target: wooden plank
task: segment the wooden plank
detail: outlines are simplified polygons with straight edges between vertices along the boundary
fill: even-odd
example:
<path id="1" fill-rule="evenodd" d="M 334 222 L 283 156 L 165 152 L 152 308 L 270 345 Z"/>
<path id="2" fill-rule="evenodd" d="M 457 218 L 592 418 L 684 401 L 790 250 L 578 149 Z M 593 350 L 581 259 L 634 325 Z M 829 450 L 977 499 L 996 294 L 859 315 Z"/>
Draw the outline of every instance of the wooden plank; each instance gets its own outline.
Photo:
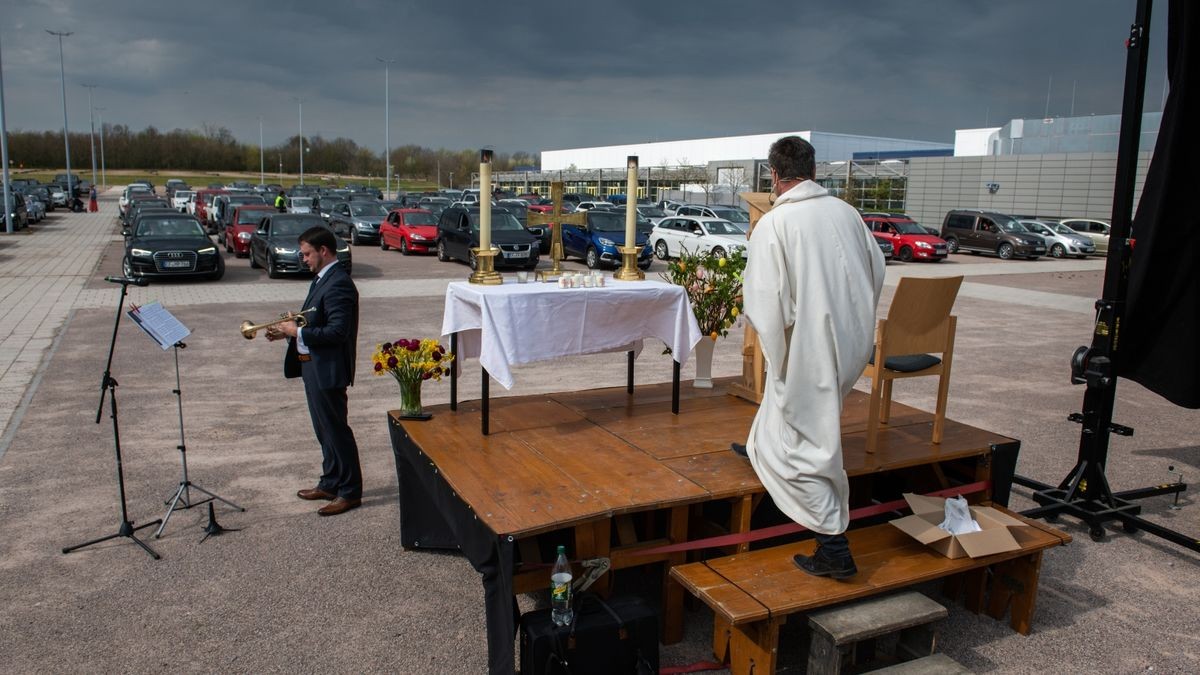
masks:
<path id="1" fill-rule="evenodd" d="M 992 445 L 1012 441 L 1006 437 L 948 419 L 941 444 L 932 443 L 932 424 L 914 424 L 902 427 L 881 427 L 875 452 L 871 454 L 866 451 L 866 432 L 857 432 L 843 435 L 843 459 L 845 469 L 850 476 L 886 471 L 944 461 L 988 454 Z"/>
<path id="2" fill-rule="evenodd" d="M 1060 544 L 1059 538 L 1032 528 L 1023 528 L 1022 549 L 977 559 L 968 558 L 950 559 L 917 542 L 891 525 L 884 524 L 848 532 L 859 573 L 851 579 L 838 581 L 809 576 L 794 566 L 792 556 L 798 553 L 810 555 L 816 545 L 811 540 L 708 561 L 709 567 L 767 607 L 775 615 L 786 615 L 851 600 L 997 563 Z"/>
<path id="3" fill-rule="evenodd" d="M 727 623 L 746 623 L 769 618 L 769 612 L 766 607 L 713 570 L 705 563 L 689 563 L 671 568 L 671 577 L 692 594 L 700 598 Z"/>
<path id="4" fill-rule="evenodd" d="M 613 387 L 551 394 L 559 402 L 574 410 L 581 412 L 588 410 L 607 408 L 617 408 L 648 403 L 671 402 L 671 383 L 669 382 L 638 384 L 632 397 L 628 394 L 624 385 Z M 728 386 L 735 378 L 714 378 L 714 387 L 710 389 L 700 389 L 682 384 L 680 388 L 681 405 L 685 400 L 718 397 L 723 397 Z"/>
<path id="5" fill-rule="evenodd" d="M 663 603 L 662 636 L 661 640 L 663 644 L 675 644 L 683 639 L 683 587 L 672 579 L 669 569 L 686 563 L 686 552 L 678 552 L 669 555 L 664 571 L 663 580 Z M 678 506 L 670 510 L 668 527 L 669 537 L 672 543 L 682 543 L 688 539 L 689 506 Z"/>

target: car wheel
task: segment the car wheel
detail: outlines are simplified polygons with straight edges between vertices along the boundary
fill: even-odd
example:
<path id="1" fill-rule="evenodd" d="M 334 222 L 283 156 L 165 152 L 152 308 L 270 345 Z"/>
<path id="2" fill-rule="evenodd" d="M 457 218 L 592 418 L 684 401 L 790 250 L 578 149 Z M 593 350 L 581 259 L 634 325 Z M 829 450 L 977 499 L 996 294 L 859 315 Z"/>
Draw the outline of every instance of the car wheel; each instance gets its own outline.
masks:
<path id="1" fill-rule="evenodd" d="M 712 255 L 718 258 L 726 258 L 726 253 L 724 249 L 720 247 L 714 247 L 711 251 Z"/>
<path id="2" fill-rule="evenodd" d="M 225 272 L 225 265 L 223 259 L 218 260 L 218 265 L 216 271 L 209 275 L 208 279 L 212 281 L 216 281 L 220 280 L 223 276 Z"/>
<path id="3" fill-rule="evenodd" d="M 1054 244 L 1050 250 L 1050 256 L 1057 258 L 1062 258 L 1066 256 L 1066 252 L 1065 247 L 1061 244 Z"/>
<path id="4" fill-rule="evenodd" d="M 251 269 L 260 269 L 260 266 L 257 261 L 252 251 L 248 252 L 249 262 Z"/>
<path id="5" fill-rule="evenodd" d="M 643 270 L 648 270 L 652 264 L 652 260 L 648 259 L 646 261 L 638 263 L 639 269 Z"/>
<path id="6" fill-rule="evenodd" d="M 444 243 L 440 240 L 437 245 L 437 257 L 439 261 L 444 262 L 448 262 L 450 259 L 446 253 Z"/>
<path id="7" fill-rule="evenodd" d="M 913 259 L 913 251 L 911 247 L 907 246 L 903 246 L 898 253 L 898 259 L 903 262 L 911 262 Z"/>
<path id="8" fill-rule="evenodd" d="M 1014 247 L 1006 242 L 999 245 L 997 252 L 1000 258 L 1006 260 L 1011 260 L 1014 256 Z"/>
<path id="9" fill-rule="evenodd" d="M 386 242 L 384 235 L 380 232 L 379 239 L 379 243 L 381 251 L 386 251 L 390 249 Z"/>
<path id="10" fill-rule="evenodd" d="M 598 253 L 594 246 L 589 246 L 585 254 L 585 263 L 589 269 L 597 269 L 600 265 L 600 261 Z"/>
<path id="11" fill-rule="evenodd" d="M 468 265 L 471 270 L 474 271 L 477 269 L 477 257 L 475 252 L 472 248 L 468 252 Z"/>
<path id="12" fill-rule="evenodd" d="M 269 278 L 274 279 L 280 278 L 281 275 L 276 266 L 273 256 L 268 256 L 267 263 L 267 273 Z"/>
<path id="13" fill-rule="evenodd" d="M 400 244 L 400 251 L 402 255 L 408 255 L 411 253 L 410 249 L 408 245 L 407 239 L 402 238 Z"/>
<path id="14" fill-rule="evenodd" d="M 665 240 L 660 239 L 656 242 L 654 251 L 656 256 L 661 260 L 669 260 L 669 250 Z"/>
<path id="15" fill-rule="evenodd" d="M 357 247 L 360 243 L 357 227 L 350 230 L 350 244 Z"/>
<path id="16" fill-rule="evenodd" d="M 134 276 L 133 269 L 130 260 L 126 255 L 122 262 L 122 271 L 123 275 L 127 278 L 133 278 Z"/>
<path id="17" fill-rule="evenodd" d="M 949 253 L 957 253 L 959 250 L 959 245 L 957 239 L 953 237 L 946 238 L 947 248 Z"/>

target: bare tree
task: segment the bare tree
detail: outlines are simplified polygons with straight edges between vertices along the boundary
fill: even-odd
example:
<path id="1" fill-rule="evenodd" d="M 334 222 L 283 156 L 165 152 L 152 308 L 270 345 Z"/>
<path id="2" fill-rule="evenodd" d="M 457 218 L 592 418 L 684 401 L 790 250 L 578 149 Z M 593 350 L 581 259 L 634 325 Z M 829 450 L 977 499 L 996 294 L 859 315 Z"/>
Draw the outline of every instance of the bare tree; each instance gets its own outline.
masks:
<path id="1" fill-rule="evenodd" d="M 736 206 L 738 198 L 738 194 L 744 190 L 747 186 L 746 171 L 744 166 L 736 165 L 731 165 L 724 167 L 718 167 L 717 172 L 718 182 L 729 190 L 730 196 L 730 204 Z"/>

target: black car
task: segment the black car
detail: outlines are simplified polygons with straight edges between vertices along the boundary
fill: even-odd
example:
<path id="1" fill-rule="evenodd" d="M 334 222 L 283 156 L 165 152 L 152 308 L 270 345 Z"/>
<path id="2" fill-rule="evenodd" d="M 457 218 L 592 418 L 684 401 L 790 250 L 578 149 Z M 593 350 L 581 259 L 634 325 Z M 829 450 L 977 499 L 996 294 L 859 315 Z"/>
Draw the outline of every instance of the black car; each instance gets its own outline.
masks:
<path id="1" fill-rule="evenodd" d="M 230 225 L 237 207 L 245 205 L 266 205 L 266 200 L 261 196 L 250 193 L 235 193 L 237 194 L 218 195 L 214 200 L 214 207 L 216 211 L 216 219 L 212 224 L 220 243 L 224 243 L 224 234 L 226 227 Z"/>
<path id="2" fill-rule="evenodd" d="M 138 217 L 131 228 L 123 231 L 125 238 L 125 253 L 123 261 L 123 273 L 129 277 L 149 277 L 154 278 L 200 276 L 216 281 L 223 276 L 225 267 L 222 256 L 197 219 L 174 210 L 161 213 L 145 213 Z"/>
<path id="3" fill-rule="evenodd" d="M 156 198 L 149 199 L 139 199 L 135 201 L 130 201 L 123 216 L 123 223 L 126 227 L 130 227 L 134 224 L 139 213 L 148 209 L 163 209 L 172 210 L 179 214 L 177 210 L 171 208 L 170 204 L 164 200 Z"/>
<path id="4" fill-rule="evenodd" d="M 479 247 L 479 225 L 480 211 L 478 207 L 453 206 L 444 210 L 438 221 L 438 259 L 444 262 L 455 259 L 467 262 L 471 269 L 476 268 L 474 249 Z M 532 269 L 537 266 L 539 253 L 539 240 L 527 231 L 511 213 L 504 209 L 498 208 L 492 210 L 492 244 L 501 251 L 494 259 L 495 267 L 521 267 Z"/>
<path id="5" fill-rule="evenodd" d="M 340 202 L 329 211 L 328 224 L 335 233 L 346 238 L 354 245 L 379 242 L 379 227 L 388 214 L 388 210 L 378 201 L 363 201 Z"/>
<path id="6" fill-rule="evenodd" d="M 328 227 L 323 218 L 315 214 L 298 214 L 272 213 L 265 216 L 260 222 L 250 241 L 249 263 L 252 268 L 266 267 L 269 278 L 279 278 L 285 274 L 307 274 L 312 272 L 304 265 L 299 252 L 299 236 L 305 231 L 314 226 Z M 347 272 L 351 272 L 351 255 L 349 247 L 342 239 L 337 238 L 337 257 Z"/>

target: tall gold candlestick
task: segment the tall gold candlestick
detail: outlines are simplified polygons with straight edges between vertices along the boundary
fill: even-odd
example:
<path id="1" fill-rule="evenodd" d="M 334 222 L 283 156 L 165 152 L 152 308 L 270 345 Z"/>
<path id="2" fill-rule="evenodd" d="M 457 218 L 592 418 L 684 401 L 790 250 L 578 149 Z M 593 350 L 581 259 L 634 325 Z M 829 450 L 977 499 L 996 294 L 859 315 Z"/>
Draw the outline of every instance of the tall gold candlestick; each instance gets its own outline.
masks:
<path id="1" fill-rule="evenodd" d="M 614 274 L 614 279 L 625 280 L 645 280 L 645 273 L 637 267 L 637 263 L 639 252 L 636 239 L 636 213 L 638 174 L 638 156 L 627 156 L 626 214 L 624 246 L 618 249 L 622 256 L 622 266 Z"/>
<path id="2" fill-rule="evenodd" d="M 494 285 L 502 284 L 502 277 L 495 271 L 494 264 L 495 253 L 491 241 L 491 174 L 492 150 L 483 149 L 481 153 L 479 207 L 480 211 L 479 224 L 479 248 L 472 249 L 475 259 L 475 269 L 469 278 L 470 283 Z"/>

